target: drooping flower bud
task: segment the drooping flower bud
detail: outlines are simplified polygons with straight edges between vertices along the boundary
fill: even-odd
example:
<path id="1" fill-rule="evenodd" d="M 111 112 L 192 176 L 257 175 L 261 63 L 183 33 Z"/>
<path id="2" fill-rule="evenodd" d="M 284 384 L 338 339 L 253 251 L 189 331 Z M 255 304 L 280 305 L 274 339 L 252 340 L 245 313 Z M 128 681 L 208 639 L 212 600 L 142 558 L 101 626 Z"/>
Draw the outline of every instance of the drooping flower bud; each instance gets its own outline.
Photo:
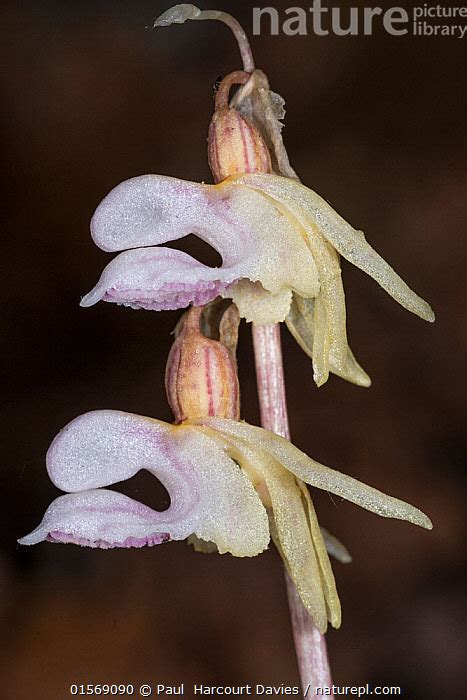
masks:
<path id="1" fill-rule="evenodd" d="M 203 334 L 201 329 L 204 307 L 193 307 L 183 316 L 176 329 L 177 336 L 168 357 L 165 379 L 167 397 L 177 423 L 209 417 L 229 418 L 238 421 L 240 415 L 239 398 L 239 387 L 235 354 L 239 316 L 235 306 L 231 305 L 223 314 L 217 326 L 219 340 L 215 340 Z"/>
<path id="2" fill-rule="evenodd" d="M 242 71 L 235 71 L 224 78 L 219 87 L 216 98 L 216 108 L 209 127 L 208 146 L 208 158 L 210 167 L 216 182 L 220 182 L 229 176 L 247 173 L 268 173 L 272 172 L 271 160 L 268 148 L 256 126 L 240 114 L 236 109 L 229 107 L 229 93 L 233 84 L 244 84 L 250 79 L 250 75 Z"/>

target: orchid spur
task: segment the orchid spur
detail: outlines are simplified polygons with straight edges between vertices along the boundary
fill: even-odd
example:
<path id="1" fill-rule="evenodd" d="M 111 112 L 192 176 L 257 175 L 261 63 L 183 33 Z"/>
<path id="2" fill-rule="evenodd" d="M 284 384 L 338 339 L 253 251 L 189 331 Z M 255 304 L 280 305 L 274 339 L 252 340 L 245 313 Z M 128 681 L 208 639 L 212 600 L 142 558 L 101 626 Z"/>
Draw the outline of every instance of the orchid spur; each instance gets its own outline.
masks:
<path id="1" fill-rule="evenodd" d="M 21 544 L 35 544 L 44 540 L 102 548 L 151 546 L 171 540 L 189 539 L 197 549 L 227 553 L 240 557 L 258 555 L 266 549 L 272 536 L 305 607 L 320 630 L 325 631 L 328 621 L 337 628 L 341 620 L 340 604 L 324 540 L 306 484 L 328 491 L 382 516 L 405 520 L 425 528 L 431 528 L 431 521 L 416 508 L 316 462 L 284 439 L 266 430 L 238 421 L 238 395 L 232 347 L 235 343 L 235 320 L 220 325 L 220 341 L 204 337 L 200 329 L 202 309 L 196 307 L 188 313 L 168 360 L 167 383 L 168 399 L 180 424 L 172 425 L 157 420 L 112 410 L 93 411 L 75 419 L 57 435 L 47 453 L 47 469 L 53 483 L 68 494 L 60 496 L 49 506 L 40 525 L 30 534 L 20 540 Z M 130 478 L 143 468 L 160 480 L 170 494 L 170 507 L 160 513 L 106 487 Z"/>

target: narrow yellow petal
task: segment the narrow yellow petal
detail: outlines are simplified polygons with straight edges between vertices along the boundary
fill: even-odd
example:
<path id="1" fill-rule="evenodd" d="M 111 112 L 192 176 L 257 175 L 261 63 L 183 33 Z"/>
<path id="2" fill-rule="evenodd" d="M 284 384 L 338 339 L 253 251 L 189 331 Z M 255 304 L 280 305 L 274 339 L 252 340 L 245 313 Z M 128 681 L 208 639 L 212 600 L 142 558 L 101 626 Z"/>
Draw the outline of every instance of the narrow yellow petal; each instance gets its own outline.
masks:
<path id="1" fill-rule="evenodd" d="M 362 387 L 370 387 L 372 382 L 370 378 L 363 368 L 359 364 L 350 348 L 348 348 L 347 360 L 344 371 L 335 371 L 335 374 L 348 381 Z"/>
<path id="2" fill-rule="evenodd" d="M 385 494 L 376 489 L 348 476 L 319 463 L 309 457 L 285 439 L 261 428 L 244 423 L 214 418 L 196 421 L 230 436 L 234 436 L 252 442 L 271 455 L 297 477 L 312 486 L 330 492 L 362 507 L 383 517 L 395 518 L 407 521 L 427 529 L 432 529 L 432 523 L 426 515 L 416 508 L 405 502 Z"/>
<path id="3" fill-rule="evenodd" d="M 330 343 L 327 320 L 328 317 L 321 293 L 316 299 L 314 305 L 314 313 L 313 317 L 314 325 L 314 332 L 312 353 L 313 371 L 314 381 L 318 387 L 322 386 L 328 379 L 329 375 L 329 365 Z"/>
<path id="4" fill-rule="evenodd" d="M 288 329 L 302 349 L 313 360 L 315 327 L 314 309 L 315 303 L 314 299 L 306 299 L 294 293 L 289 313 L 285 321 Z M 347 354 L 345 363 L 343 369 L 338 368 L 335 359 L 332 346 L 329 351 L 329 370 L 333 373 L 342 378 L 359 386 L 368 387 L 371 385 L 371 379 L 359 364 L 349 347 L 347 347 Z"/>
<path id="5" fill-rule="evenodd" d="M 361 232 L 356 230 L 349 224 L 320 196 L 297 181 L 271 174 L 250 175 L 239 176 L 236 181 L 260 191 L 274 198 L 291 211 L 313 237 L 315 226 L 319 229 L 323 237 L 346 259 L 369 275 L 403 307 L 425 320 L 432 322 L 436 318 L 429 304 L 412 291 L 394 270 L 367 242 Z"/>
<path id="6" fill-rule="evenodd" d="M 320 569 L 325 599 L 328 619 L 334 628 L 339 628 L 341 624 L 341 607 L 339 598 L 336 587 L 335 580 L 325 544 L 310 494 L 306 486 L 301 480 L 296 480 L 301 491 L 303 500 L 305 504 L 309 527 Z"/>
<path id="7" fill-rule="evenodd" d="M 301 492 L 293 475 L 281 466 L 271 455 L 256 447 L 247 441 L 216 432 L 200 426 L 199 430 L 223 445 L 230 457 L 239 463 L 242 469 L 260 494 L 264 496 L 264 487 L 258 488 L 263 481 L 267 489 L 267 498 L 266 505 L 270 504 L 269 508 L 272 521 L 270 528 L 272 536 L 303 603 L 321 632 L 325 632 L 328 618 L 320 566 L 311 533 L 306 511 L 303 504 Z"/>
<path id="8" fill-rule="evenodd" d="M 325 632 L 328 618 L 327 607 L 327 583 L 321 575 L 321 563 L 318 559 L 315 543 L 312 539 L 300 492 L 292 475 L 280 466 L 273 460 L 264 458 L 263 467 L 263 473 L 271 499 L 274 521 L 283 558 L 291 577 L 304 604 L 321 632 Z M 336 626 L 336 619 L 334 614 L 331 618 L 331 623 Z"/>

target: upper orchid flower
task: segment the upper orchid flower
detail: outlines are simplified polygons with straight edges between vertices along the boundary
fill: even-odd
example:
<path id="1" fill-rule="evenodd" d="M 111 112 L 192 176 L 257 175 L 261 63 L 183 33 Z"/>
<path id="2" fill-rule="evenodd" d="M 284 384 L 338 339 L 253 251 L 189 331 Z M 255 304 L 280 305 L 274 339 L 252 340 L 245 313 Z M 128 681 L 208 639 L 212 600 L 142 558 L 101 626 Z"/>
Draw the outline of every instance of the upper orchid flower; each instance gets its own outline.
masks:
<path id="1" fill-rule="evenodd" d="M 320 629 L 324 631 L 328 621 L 337 628 L 340 623 L 340 604 L 324 540 L 306 484 L 328 491 L 383 516 L 402 519 L 430 529 L 430 520 L 417 509 L 312 460 L 286 440 L 268 431 L 238 421 L 238 393 L 233 354 L 236 338 L 235 311 L 223 315 L 219 341 L 203 337 L 200 331 L 201 309 L 192 309 L 185 320 L 169 358 L 166 379 L 168 398 L 180 425 L 171 425 L 157 420 L 112 410 L 95 411 L 76 418 L 58 434 L 47 453 L 47 468 L 52 482 L 67 494 L 59 497 L 50 505 L 40 525 L 30 534 L 20 540 L 21 544 L 35 544 L 44 540 L 104 548 L 154 545 L 170 540 L 190 539 L 197 549 L 228 552 L 236 556 L 254 556 L 266 549 L 272 537 L 307 609 Z M 171 503 L 167 510 L 159 512 L 105 487 L 130 478 L 143 468 L 158 478 L 169 492 Z"/>
<path id="2" fill-rule="evenodd" d="M 90 306 L 101 299 L 144 309 L 179 309 L 191 304 L 205 304 L 217 296 L 230 297 L 237 305 L 241 316 L 257 324 L 268 324 L 286 320 L 294 335 L 299 336 L 291 309 L 293 291 L 297 299 L 312 301 L 313 338 L 312 349 L 316 382 L 320 385 L 327 379 L 329 369 L 359 384 L 368 385 L 369 379 L 354 360 L 347 343 L 345 300 L 338 253 L 371 276 L 402 306 L 428 321 L 434 321 L 433 312 L 427 303 L 415 294 L 367 242 L 362 232 L 354 229 L 320 196 L 294 180 L 270 173 L 244 173 L 228 177 L 216 185 L 197 184 L 159 175 L 146 175 L 128 180 L 114 189 L 98 207 L 91 224 L 92 237 L 98 246 L 107 251 L 125 250 L 107 266 L 95 288 L 82 299 L 81 306 Z M 179 239 L 193 232 L 219 252 L 222 258 L 222 266 L 218 268 L 207 267 L 185 253 L 158 245 Z"/>
<path id="3" fill-rule="evenodd" d="M 369 378 L 355 360 L 347 344 L 345 297 L 342 283 L 339 254 L 371 276 L 402 306 L 426 320 L 434 321 L 433 311 L 368 244 L 362 232 L 354 229 L 321 197 L 295 179 L 271 172 L 280 162 L 280 129 L 275 115 L 276 127 L 270 127 L 271 152 L 257 126 L 238 111 L 248 103 L 248 83 L 260 84 L 264 77 L 236 71 L 225 78 L 218 92 L 215 112 L 210 127 L 209 160 L 217 185 L 198 184 L 158 175 L 136 177 L 120 184 L 98 206 L 91 223 L 92 238 L 105 251 L 124 251 L 107 266 L 95 288 L 81 300 L 82 306 L 89 306 L 102 299 L 134 307 L 157 310 L 182 308 L 190 304 L 203 305 L 218 296 L 231 298 L 236 304 L 242 317 L 257 324 L 269 324 L 286 320 L 293 334 L 313 359 L 315 382 L 321 386 L 332 371 L 360 385 L 369 386 Z M 181 251 L 158 246 L 181 238 L 194 233 L 216 249 L 222 257 L 222 267 L 210 268 Z M 238 110 L 228 104 L 229 91 L 234 83 L 244 84 L 244 98 L 237 98 Z"/>
<path id="4" fill-rule="evenodd" d="M 319 273 L 306 241 L 292 220 L 279 210 L 275 202 L 257 190 L 229 178 L 217 185 L 196 184 L 164 176 L 148 175 L 128 180 L 114 189 L 99 206 L 91 222 L 91 232 L 96 245 L 107 251 L 130 249 L 116 257 L 105 269 L 97 285 L 80 303 L 87 307 L 102 299 L 139 308 L 160 310 L 184 308 L 191 303 L 198 305 L 205 304 L 219 295 L 232 298 L 238 306 L 241 316 L 260 324 L 283 321 L 289 312 L 293 290 L 305 298 L 315 298 L 320 290 Z M 153 246 L 179 239 L 193 232 L 220 253 L 223 263 L 220 268 L 209 268 L 180 250 Z"/>
<path id="5" fill-rule="evenodd" d="M 435 318 L 430 307 L 411 290 L 394 271 L 369 245 L 361 232 L 356 231 L 319 196 L 296 181 L 272 174 L 246 174 L 227 178 L 218 185 L 196 184 L 158 175 L 147 175 L 126 181 L 113 190 L 98 207 L 91 224 L 93 239 L 104 250 L 112 251 L 130 248 L 112 261 L 105 270 L 98 284 L 80 303 L 87 307 L 102 299 L 145 309 L 173 309 L 185 307 L 190 303 L 204 304 L 219 295 L 232 298 L 244 318 L 258 324 L 267 324 L 285 320 L 290 310 L 293 292 L 303 299 L 315 299 L 313 357 L 319 365 L 319 355 L 330 356 L 338 371 L 344 372 L 348 358 L 345 300 L 337 252 L 373 277 L 401 305 L 430 322 Z M 183 252 L 155 245 L 178 239 L 193 232 L 214 247 L 222 255 L 223 263 L 220 268 L 207 267 Z"/>

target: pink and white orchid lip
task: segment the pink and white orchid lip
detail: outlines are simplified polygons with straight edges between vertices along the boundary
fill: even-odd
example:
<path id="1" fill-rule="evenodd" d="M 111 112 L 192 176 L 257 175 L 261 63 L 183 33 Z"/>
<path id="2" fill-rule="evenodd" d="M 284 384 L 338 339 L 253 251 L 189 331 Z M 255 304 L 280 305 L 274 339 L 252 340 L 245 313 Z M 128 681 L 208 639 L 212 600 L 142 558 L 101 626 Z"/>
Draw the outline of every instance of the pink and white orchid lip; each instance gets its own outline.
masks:
<path id="1" fill-rule="evenodd" d="M 63 495 L 54 500 L 47 510 L 39 527 L 30 534 L 20 540 L 20 544 L 35 544 L 44 540 L 52 542 L 70 543 L 97 548 L 107 549 L 117 547 L 129 548 L 134 547 L 151 546 L 171 540 L 171 533 L 164 531 L 171 526 L 170 519 L 122 494 L 110 490 L 102 489 L 86 491 L 81 493 Z"/>
<path id="2" fill-rule="evenodd" d="M 20 544 L 34 544 L 42 540 L 67 541 L 95 547 L 136 546 L 157 544 L 168 539 L 181 540 L 193 534 L 205 541 L 215 543 L 220 553 L 229 552 L 237 556 L 254 556 L 268 547 L 269 533 L 267 514 L 247 477 L 212 439 L 185 425 L 174 426 L 155 420 L 117 411 L 108 410 L 88 413 L 72 421 L 54 440 L 47 455 L 47 467 L 52 481 L 61 489 L 73 493 L 57 498 L 49 508 L 42 522 L 34 532 L 20 540 Z M 160 480 L 169 492 L 171 503 L 168 509 L 159 513 L 119 493 L 101 488 L 130 478 L 141 469 L 146 469 Z"/>
<path id="3" fill-rule="evenodd" d="M 229 286 L 237 281 L 237 274 L 235 270 L 211 268 L 200 263 L 184 252 L 167 248 L 148 247 L 125 251 L 114 259 L 105 269 L 96 287 L 82 299 L 81 306 L 88 307 L 101 300 L 113 302 L 127 306 L 149 310 L 168 310 L 182 308 L 190 305 L 201 306 L 224 294 Z"/>
<path id="4" fill-rule="evenodd" d="M 266 198 L 255 190 L 226 182 L 214 186 L 187 182 L 164 176 L 148 175 L 131 179 L 118 185 L 99 205 L 90 224 L 94 242 L 105 251 L 127 250 L 112 261 L 104 271 L 98 284 L 80 303 L 87 307 L 102 299 L 145 309 L 172 309 L 186 307 L 189 303 L 204 304 L 219 295 L 233 296 L 239 281 L 257 282 L 266 294 L 280 299 L 275 312 L 268 308 L 267 317 L 261 314 L 262 304 L 256 304 L 251 320 L 259 323 L 283 321 L 288 312 L 292 290 L 306 297 L 315 296 L 319 291 L 318 273 L 306 242 L 291 219 L 284 215 L 272 198 Z M 222 267 L 209 268 L 182 252 L 156 246 L 190 235 L 195 234 L 216 249 L 222 257 Z M 284 293 L 288 294 L 288 306 L 283 300 Z"/>

